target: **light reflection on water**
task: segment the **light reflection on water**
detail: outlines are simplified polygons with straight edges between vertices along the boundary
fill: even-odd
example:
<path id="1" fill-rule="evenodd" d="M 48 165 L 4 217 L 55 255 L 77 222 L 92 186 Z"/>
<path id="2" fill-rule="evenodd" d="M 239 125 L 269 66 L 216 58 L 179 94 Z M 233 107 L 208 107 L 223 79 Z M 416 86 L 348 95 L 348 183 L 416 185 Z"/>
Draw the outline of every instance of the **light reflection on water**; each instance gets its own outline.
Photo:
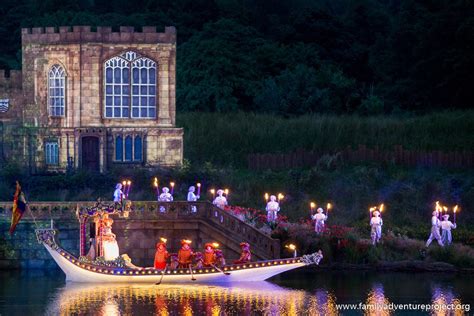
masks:
<path id="1" fill-rule="evenodd" d="M 470 276 L 445 274 L 350 272 L 332 272 L 300 269 L 280 276 L 269 282 L 242 283 L 229 286 L 193 284 L 183 285 L 126 284 L 122 285 L 108 285 L 65 283 L 62 273 L 49 273 L 43 274 L 39 272 L 17 273 L 0 272 L 0 315 L 163 315 L 410 315 L 463 315 L 462 311 L 453 312 L 441 311 L 437 312 L 372 310 L 338 311 L 335 304 L 368 304 L 381 306 L 385 304 L 466 304 L 474 301 Z"/>

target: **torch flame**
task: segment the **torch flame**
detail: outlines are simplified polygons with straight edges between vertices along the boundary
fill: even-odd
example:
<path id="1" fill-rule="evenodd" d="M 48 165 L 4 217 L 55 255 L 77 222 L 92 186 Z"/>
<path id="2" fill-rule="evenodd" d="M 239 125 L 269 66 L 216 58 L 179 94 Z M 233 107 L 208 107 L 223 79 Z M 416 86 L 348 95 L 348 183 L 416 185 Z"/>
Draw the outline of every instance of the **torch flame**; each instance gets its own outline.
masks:
<path id="1" fill-rule="evenodd" d="M 269 195 L 270 194 L 266 193 L 264 195 L 265 200 L 268 201 L 269 197 Z"/>
<path id="2" fill-rule="evenodd" d="M 186 240 L 183 240 L 185 243 L 190 244 L 193 242 L 190 240 L 184 239 Z"/>
<path id="3" fill-rule="evenodd" d="M 129 179 L 127 182 L 127 185 L 131 185 L 131 181 Z"/>
<path id="4" fill-rule="evenodd" d="M 444 211 L 447 212 L 448 210 L 449 209 L 445 206 L 443 206 Z"/>
<path id="5" fill-rule="evenodd" d="M 122 185 L 124 186 L 128 183 L 125 181 L 126 180 L 122 181 Z"/>
<path id="6" fill-rule="evenodd" d="M 210 189 L 210 193 L 213 194 L 215 194 L 215 189 Z"/>
<path id="7" fill-rule="evenodd" d="M 384 209 L 384 204 L 382 203 L 379 207 L 380 212 L 382 212 Z"/>
<path id="8" fill-rule="evenodd" d="M 201 187 L 201 183 L 197 183 L 197 187 Z"/>
<path id="9" fill-rule="evenodd" d="M 281 200 L 284 198 L 284 195 L 280 193 L 278 195 L 278 199 Z"/>
<path id="10" fill-rule="evenodd" d="M 310 204 L 311 209 L 317 208 L 316 207 L 316 203 L 312 202 Z"/>
<path id="11" fill-rule="evenodd" d="M 229 189 L 225 189 L 224 191 L 227 196 L 229 193 Z"/>
<path id="12" fill-rule="evenodd" d="M 160 240 L 165 243 L 167 242 L 167 239 L 162 237 L 161 236 Z"/>
<path id="13" fill-rule="evenodd" d="M 286 245 L 285 247 L 290 249 L 291 250 L 295 250 L 296 248 L 297 247 L 293 244 L 288 244 L 290 245 Z"/>
<path id="14" fill-rule="evenodd" d="M 453 211 L 455 214 L 458 209 L 458 205 L 455 205 L 454 209 L 453 207 Z"/>
<path id="15" fill-rule="evenodd" d="M 331 209 L 332 206 L 331 203 L 327 203 L 327 210 Z"/>
<path id="16" fill-rule="evenodd" d="M 219 247 L 219 244 L 215 242 L 211 244 L 213 245 L 212 246 L 215 248 Z"/>
<path id="17" fill-rule="evenodd" d="M 174 187 L 175 183 L 174 182 L 170 182 L 170 186 L 173 187 Z"/>

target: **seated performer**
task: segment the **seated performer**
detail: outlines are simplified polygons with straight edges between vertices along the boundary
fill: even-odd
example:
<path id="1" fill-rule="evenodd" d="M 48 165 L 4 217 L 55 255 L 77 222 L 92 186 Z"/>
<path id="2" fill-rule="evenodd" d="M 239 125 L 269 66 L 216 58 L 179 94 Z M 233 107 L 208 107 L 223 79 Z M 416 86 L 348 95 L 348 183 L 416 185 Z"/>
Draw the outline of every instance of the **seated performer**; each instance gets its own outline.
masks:
<path id="1" fill-rule="evenodd" d="M 372 216 L 370 223 L 371 229 L 371 234 L 372 244 L 375 245 L 375 244 L 380 242 L 381 236 L 381 229 L 383 224 L 383 220 L 380 216 L 380 212 L 376 210 L 371 214 L 373 214 L 373 218 Z"/>
<path id="2" fill-rule="evenodd" d="M 216 266 L 220 268 L 223 268 L 226 264 L 225 259 L 221 250 L 217 249 L 215 250 L 216 262 Z"/>
<path id="3" fill-rule="evenodd" d="M 121 183 L 117 183 L 116 186 L 113 197 L 113 201 L 116 203 L 121 203 L 124 196 L 122 189 L 122 185 Z"/>
<path id="4" fill-rule="evenodd" d="M 311 217 L 315 222 L 315 232 L 318 234 L 322 233 L 324 231 L 325 221 L 327 220 L 328 216 L 323 213 L 323 209 L 322 208 L 318 208 L 316 214 L 311 216 Z"/>
<path id="5" fill-rule="evenodd" d="M 178 256 L 179 268 L 188 268 L 191 264 L 192 262 L 193 252 L 190 246 L 191 242 L 190 240 L 181 240 L 181 244 L 182 246 L 178 252 Z"/>
<path id="6" fill-rule="evenodd" d="M 270 201 L 268 202 L 266 206 L 267 216 L 267 221 L 270 222 L 275 222 L 277 219 L 277 214 L 280 210 L 279 204 L 276 200 L 276 196 L 275 195 L 271 195 L 270 197 Z"/>
<path id="7" fill-rule="evenodd" d="M 226 197 L 223 196 L 224 192 L 224 190 L 220 189 L 217 192 L 217 197 L 214 199 L 213 204 L 222 209 L 224 209 L 224 207 L 228 205 Z"/>
<path id="8" fill-rule="evenodd" d="M 452 241 L 451 229 L 456 229 L 456 224 L 454 224 L 450 221 L 449 220 L 449 216 L 450 215 L 447 214 L 443 215 L 443 220 L 441 223 L 441 227 L 442 233 L 441 237 L 444 245 L 449 245 L 453 242 Z"/>
<path id="9" fill-rule="evenodd" d="M 216 261 L 216 257 L 214 245 L 211 243 L 207 243 L 205 244 L 204 257 L 204 263 L 203 261 L 204 266 L 209 267 L 215 265 Z"/>
<path id="10" fill-rule="evenodd" d="M 178 258 L 177 254 L 174 254 L 174 253 L 170 255 L 170 269 L 173 270 L 177 269 L 179 265 Z"/>
<path id="11" fill-rule="evenodd" d="M 119 248 L 116 240 L 116 236 L 112 231 L 112 226 L 113 222 L 114 222 L 112 218 L 108 218 L 104 219 L 104 225 L 105 225 L 103 230 L 102 239 L 104 258 L 107 261 L 115 260 L 119 255 Z"/>
<path id="12" fill-rule="evenodd" d="M 165 269 L 167 262 L 168 257 L 169 259 L 169 254 L 166 248 L 166 243 L 163 241 L 161 241 L 156 244 L 156 249 L 154 261 L 154 268 L 162 270 Z"/>
<path id="13" fill-rule="evenodd" d="M 251 261 L 251 257 L 250 246 L 248 243 L 244 242 L 243 242 L 241 243 L 240 244 L 241 250 L 242 250 L 240 258 L 238 260 L 234 261 L 234 264 L 240 264 L 247 263 Z"/>
<path id="14" fill-rule="evenodd" d="M 197 201 L 200 197 L 200 196 L 195 194 L 195 188 L 194 186 L 190 186 L 188 191 L 187 200 L 188 202 L 192 202 Z M 192 205 L 191 208 L 191 212 L 194 213 L 197 211 L 197 207 L 194 205 Z"/>
<path id="15" fill-rule="evenodd" d="M 145 268 L 141 267 L 135 265 L 131 262 L 131 258 L 126 254 L 120 255 L 124 261 L 126 267 L 128 268 L 141 270 Z"/>
<path id="16" fill-rule="evenodd" d="M 199 269 L 203 268 L 204 262 L 203 256 L 201 252 L 195 252 L 194 255 L 194 259 L 195 265 L 194 263 L 194 268 Z"/>
<path id="17" fill-rule="evenodd" d="M 167 187 L 163 187 L 162 192 L 164 193 L 161 193 L 158 200 L 161 202 L 171 202 L 173 201 L 173 197 L 169 192 L 169 188 Z M 166 210 L 164 206 L 160 206 L 160 212 L 164 213 Z"/>
<path id="18" fill-rule="evenodd" d="M 426 247 L 429 247 L 433 239 L 436 239 L 438 243 L 442 248 L 444 245 L 441 239 L 440 230 L 441 223 L 438 217 L 439 215 L 438 211 L 433 211 L 431 221 L 432 228 L 431 226 L 431 232 L 429 238 L 426 243 Z"/>

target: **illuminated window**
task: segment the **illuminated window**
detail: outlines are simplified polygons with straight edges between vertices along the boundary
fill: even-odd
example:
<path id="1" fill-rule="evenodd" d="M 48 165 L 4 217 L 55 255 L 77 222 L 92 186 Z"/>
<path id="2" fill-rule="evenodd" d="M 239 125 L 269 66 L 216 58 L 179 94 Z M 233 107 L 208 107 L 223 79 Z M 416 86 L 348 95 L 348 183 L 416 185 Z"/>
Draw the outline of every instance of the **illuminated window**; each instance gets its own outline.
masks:
<path id="1" fill-rule="evenodd" d="M 47 165 L 58 165 L 59 161 L 59 149 L 58 142 L 56 141 L 46 141 L 45 144 L 45 161 Z"/>
<path id="2" fill-rule="evenodd" d="M 105 117 L 110 118 L 142 118 L 147 119 L 156 117 L 156 64 L 153 60 L 141 56 L 135 52 L 129 51 L 106 61 L 104 69 L 105 93 Z"/>
<path id="3" fill-rule="evenodd" d="M 50 70 L 48 74 L 48 87 L 49 95 L 48 93 L 49 114 L 52 116 L 65 116 L 65 87 L 66 75 L 63 67 L 57 65 L 53 65 Z"/>

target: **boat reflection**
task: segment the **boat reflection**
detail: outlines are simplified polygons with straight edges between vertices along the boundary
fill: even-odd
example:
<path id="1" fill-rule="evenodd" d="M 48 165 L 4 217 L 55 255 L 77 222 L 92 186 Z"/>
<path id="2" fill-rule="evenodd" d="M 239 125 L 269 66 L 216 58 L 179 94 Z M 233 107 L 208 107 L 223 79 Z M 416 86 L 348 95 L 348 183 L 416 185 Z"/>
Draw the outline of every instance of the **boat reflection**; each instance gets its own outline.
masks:
<path id="1" fill-rule="evenodd" d="M 67 283 L 63 288 L 59 289 L 55 297 L 51 300 L 46 312 L 47 314 L 62 315 L 80 314 L 109 315 L 135 314 L 140 315 L 148 314 L 169 315 L 177 314 L 182 315 L 204 314 L 209 315 L 235 314 L 298 315 L 309 314 L 314 315 L 333 314 L 324 312 L 327 308 L 327 299 L 320 303 L 318 299 L 312 298 L 310 294 L 304 291 L 287 289 L 268 282 L 247 282 L 226 287 L 206 284 L 180 285 L 163 285 L 137 284 L 115 285 L 89 285 L 73 283 Z M 326 305 L 322 308 L 320 304 Z"/>

